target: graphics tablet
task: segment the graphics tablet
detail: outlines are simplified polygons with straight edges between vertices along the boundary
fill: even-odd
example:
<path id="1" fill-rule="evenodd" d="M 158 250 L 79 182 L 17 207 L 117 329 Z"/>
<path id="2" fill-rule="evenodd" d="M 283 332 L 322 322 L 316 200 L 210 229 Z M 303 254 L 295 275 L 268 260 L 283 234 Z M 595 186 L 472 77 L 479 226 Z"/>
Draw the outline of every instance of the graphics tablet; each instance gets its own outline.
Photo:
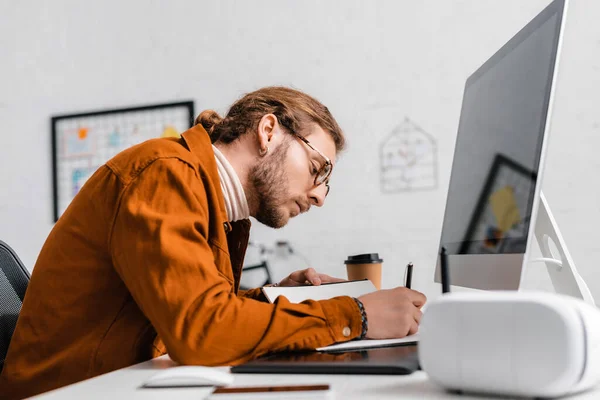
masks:
<path id="1" fill-rule="evenodd" d="M 417 345 L 411 344 L 392 347 L 378 348 L 340 352 L 280 353 L 269 355 L 232 368 L 231 373 L 264 373 L 303 374 L 383 374 L 404 375 L 409 374 L 419 369 Z"/>

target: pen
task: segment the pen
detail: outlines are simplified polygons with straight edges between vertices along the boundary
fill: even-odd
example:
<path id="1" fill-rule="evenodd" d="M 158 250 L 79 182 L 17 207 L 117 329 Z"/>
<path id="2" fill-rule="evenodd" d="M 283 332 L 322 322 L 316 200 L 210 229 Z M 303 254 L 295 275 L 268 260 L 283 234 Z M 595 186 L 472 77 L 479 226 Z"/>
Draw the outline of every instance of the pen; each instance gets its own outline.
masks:
<path id="1" fill-rule="evenodd" d="M 445 247 L 442 247 L 440 254 L 441 260 L 440 267 L 442 286 L 442 293 L 450 293 L 450 283 L 447 258 L 446 251 Z"/>
<path id="2" fill-rule="evenodd" d="M 306 385 L 284 386 L 260 386 L 238 387 L 218 387 L 213 391 L 213 395 L 241 393 L 247 394 L 248 393 L 261 393 L 284 392 L 300 392 L 323 391 L 327 392 L 331 389 L 329 384 L 323 384 L 319 385 L 315 384 L 316 385 Z M 217 399 L 219 396 L 215 396 Z"/>
<path id="3" fill-rule="evenodd" d="M 412 278 L 412 274 L 413 266 L 412 262 L 409 262 L 406 268 L 407 268 L 406 273 L 405 282 L 404 286 L 409 289 L 411 289 Z"/>

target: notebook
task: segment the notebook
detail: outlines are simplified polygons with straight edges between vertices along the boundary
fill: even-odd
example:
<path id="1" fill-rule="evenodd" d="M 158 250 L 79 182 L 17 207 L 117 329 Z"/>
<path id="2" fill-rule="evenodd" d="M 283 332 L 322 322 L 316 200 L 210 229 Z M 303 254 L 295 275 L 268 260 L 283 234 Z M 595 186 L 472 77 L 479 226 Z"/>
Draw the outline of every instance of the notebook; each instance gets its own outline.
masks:
<path id="1" fill-rule="evenodd" d="M 377 290 L 370 280 L 365 280 L 330 283 L 326 283 L 318 286 L 272 287 L 262 287 L 262 291 L 271 304 L 280 296 L 284 296 L 292 303 L 299 303 L 306 300 L 324 300 L 339 296 L 359 297 Z M 373 340 L 374 339 L 354 340 L 315 349 L 321 352 L 339 352 L 344 351 L 407 345 L 417 343 L 418 341 L 418 333 L 403 338 L 395 339 Z"/>
<path id="2" fill-rule="evenodd" d="M 318 348 L 315 350 L 322 352 L 341 352 L 351 350 L 361 350 L 373 348 L 391 347 L 415 344 L 419 342 L 418 333 L 401 338 L 395 339 L 386 339 L 378 340 L 372 339 L 354 340 L 335 344 L 328 346 Z"/>
<path id="3" fill-rule="evenodd" d="M 299 303 L 306 300 L 324 300 L 339 296 L 343 296 L 358 297 L 377 290 L 370 280 L 365 280 L 330 283 L 325 283 L 318 286 L 313 286 L 309 285 L 305 286 L 283 287 L 278 286 L 274 287 L 267 286 L 262 288 L 262 292 L 271 303 L 275 301 L 277 297 L 282 296 L 286 297 L 291 303 Z"/>

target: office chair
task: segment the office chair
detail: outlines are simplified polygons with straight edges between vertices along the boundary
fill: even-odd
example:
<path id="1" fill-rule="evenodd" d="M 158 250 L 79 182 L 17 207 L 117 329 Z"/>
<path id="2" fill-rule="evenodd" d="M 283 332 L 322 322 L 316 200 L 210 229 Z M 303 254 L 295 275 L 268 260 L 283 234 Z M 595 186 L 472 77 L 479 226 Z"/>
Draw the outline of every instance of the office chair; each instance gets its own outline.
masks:
<path id="1" fill-rule="evenodd" d="M 14 331 L 28 284 L 31 276 L 14 251 L 5 243 L 0 240 L 0 372 L 2 371 L 9 344 Z"/>

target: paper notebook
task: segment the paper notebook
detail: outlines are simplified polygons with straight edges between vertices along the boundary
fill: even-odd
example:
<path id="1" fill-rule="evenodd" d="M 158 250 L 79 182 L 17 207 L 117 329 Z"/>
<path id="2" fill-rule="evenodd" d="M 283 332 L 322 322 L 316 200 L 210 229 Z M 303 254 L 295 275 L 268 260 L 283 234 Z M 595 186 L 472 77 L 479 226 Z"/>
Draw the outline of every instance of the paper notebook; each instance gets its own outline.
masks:
<path id="1" fill-rule="evenodd" d="M 386 339 L 378 340 L 372 339 L 354 340 L 335 344 L 315 349 L 321 352 L 337 352 L 385 347 L 390 347 L 403 345 L 414 344 L 418 342 L 418 333 L 401 338 L 397 339 Z"/>
<path id="2" fill-rule="evenodd" d="M 366 280 L 341 282 L 335 283 L 327 283 L 316 286 L 306 285 L 308 286 L 280 287 L 262 287 L 262 291 L 269 301 L 273 303 L 277 297 L 282 296 L 286 297 L 291 303 L 299 303 L 306 300 L 324 300 L 339 296 L 343 296 L 358 297 L 377 290 L 370 280 Z"/>
<path id="3" fill-rule="evenodd" d="M 299 303 L 306 300 L 324 300 L 339 296 L 343 296 L 358 297 L 377 290 L 370 280 L 365 280 L 323 284 L 318 286 L 272 287 L 262 287 L 262 291 L 271 304 L 280 296 L 284 296 L 292 303 Z M 418 333 L 403 338 L 397 339 L 371 340 L 373 339 L 355 340 L 334 344 L 329 346 L 318 348 L 315 350 L 325 352 L 346 351 L 382 347 L 388 347 L 414 343 L 418 342 Z"/>

